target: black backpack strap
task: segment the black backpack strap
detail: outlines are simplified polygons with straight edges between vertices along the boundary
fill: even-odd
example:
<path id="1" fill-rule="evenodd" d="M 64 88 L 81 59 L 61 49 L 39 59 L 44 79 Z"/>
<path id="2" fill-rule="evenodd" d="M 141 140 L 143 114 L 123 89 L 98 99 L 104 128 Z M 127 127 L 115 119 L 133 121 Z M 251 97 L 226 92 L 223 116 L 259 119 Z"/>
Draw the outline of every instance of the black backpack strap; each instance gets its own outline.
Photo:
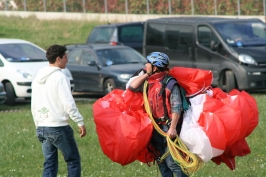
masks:
<path id="1" fill-rule="evenodd" d="M 181 88 L 181 87 L 177 81 L 176 80 L 170 81 L 172 79 L 176 79 L 170 76 L 167 76 L 163 79 L 162 84 L 162 89 L 160 90 L 160 94 L 162 94 L 163 98 L 164 114 L 163 122 L 164 121 L 166 121 L 166 124 L 169 126 L 171 123 L 171 119 L 169 117 L 167 108 L 166 103 L 166 94 L 165 90 L 169 83 L 169 87 L 170 89 L 173 88 L 174 85 L 177 85 L 179 89 L 179 93 L 181 98 L 182 104 L 182 108 L 183 106 L 183 94 Z M 178 135 L 180 134 L 181 129 L 183 121 L 183 118 L 184 110 L 183 110 L 180 115 L 180 118 L 177 124 L 177 127 L 176 127 Z"/>

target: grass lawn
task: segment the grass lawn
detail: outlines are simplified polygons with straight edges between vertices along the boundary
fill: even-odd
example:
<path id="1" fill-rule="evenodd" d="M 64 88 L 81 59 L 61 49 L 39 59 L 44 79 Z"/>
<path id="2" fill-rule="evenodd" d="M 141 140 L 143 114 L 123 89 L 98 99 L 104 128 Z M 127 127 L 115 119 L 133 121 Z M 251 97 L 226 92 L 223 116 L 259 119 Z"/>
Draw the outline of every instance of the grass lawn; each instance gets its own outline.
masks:
<path id="1" fill-rule="evenodd" d="M 40 143 L 38 141 L 35 135 L 35 129 L 30 110 L 30 103 L 22 103 L 12 107 L 1 105 L 0 108 L 0 123 L 1 127 L 0 132 L 0 166 L 0 176 L 7 177 L 12 176 L 17 177 L 21 176 L 26 177 L 41 176 L 43 159 Z M 76 132 L 75 136 L 77 141 L 82 159 L 82 173 L 84 177 L 95 177 L 120 176 L 131 177 L 135 176 L 142 177 L 151 177 L 160 176 L 156 165 L 152 165 L 150 167 L 137 161 L 131 164 L 124 166 L 111 161 L 108 157 L 104 155 L 99 144 L 97 134 L 95 130 L 95 125 L 92 114 L 92 105 L 95 100 L 88 100 L 83 100 L 77 101 L 77 105 L 81 113 L 84 117 L 88 133 L 86 138 L 79 138 L 77 125 L 71 121 L 70 124 Z M 252 152 L 246 156 L 236 158 L 236 170 L 232 171 L 224 164 L 217 165 L 210 161 L 193 176 L 198 177 L 264 177 L 266 165 L 264 134 L 265 126 L 264 122 L 265 118 L 264 114 L 266 113 L 263 108 L 265 107 L 265 95 L 252 95 L 256 98 L 260 112 L 260 123 L 253 132 L 247 139 L 249 145 Z M 60 153 L 59 158 L 60 163 L 58 177 L 66 176 L 66 166 L 62 156 Z M 16 111 L 5 112 L 4 110 L 16 110 Z"/>
<path id="2" fill-rule="evenodd" d="M 75 21 L 57 20 L 45 21 L 39 20 L 34 17 L 24 19 L 19 17 L 10 17 L 0 16 L 0 38 L 17 38 L 27 40 L 36 44 L 40 46 L 46 50 L 49 46 L 53 44 L 57 44 L 61 45 L 68 44 L 85 43 L 90 32 L 94 26 L 101 23 L 96 22 L 80 21 Z"/>

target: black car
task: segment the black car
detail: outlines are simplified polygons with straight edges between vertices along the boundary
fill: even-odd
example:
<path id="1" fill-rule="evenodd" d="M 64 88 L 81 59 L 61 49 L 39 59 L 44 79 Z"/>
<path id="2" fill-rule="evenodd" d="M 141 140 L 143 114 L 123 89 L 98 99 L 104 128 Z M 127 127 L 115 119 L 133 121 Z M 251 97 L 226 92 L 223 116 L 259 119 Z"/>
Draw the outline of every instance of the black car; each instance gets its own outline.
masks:
<path id="1" fill-rule="evenodd" d="M 87 40 L 87 44 L 91 44 L 98 43 L 98 44 L 103 43 L 108 43 L 112 45 L 124 45 L 129 46 L 133 48 L 139 52 L 142 53 L 143 36 L 143 31 L 144 23 L 142 22 L 132 22 L 128 23 L 119 23 L 113 24 L 101 25 L 94 27 Z"/>
<path id="2" fill-rule="evenodd" d="M 120 89 L 125 89 L 127 82 L 132 75 L 138 70 L 145 67 L 146 60 L 140 53 L 133 49 L 127 46 L 116 46 L 104 44 L 99 45 L 95 44 L 93 45 L 65 45 L 70 50 L 71 50 L 68 54 L 68 60 L 67 67 L 70 71 L 75 81 L 75 85 L 74 92 L 85 92 L 102 94 L 106 94 L 110 92 L 115 88 Z"/>

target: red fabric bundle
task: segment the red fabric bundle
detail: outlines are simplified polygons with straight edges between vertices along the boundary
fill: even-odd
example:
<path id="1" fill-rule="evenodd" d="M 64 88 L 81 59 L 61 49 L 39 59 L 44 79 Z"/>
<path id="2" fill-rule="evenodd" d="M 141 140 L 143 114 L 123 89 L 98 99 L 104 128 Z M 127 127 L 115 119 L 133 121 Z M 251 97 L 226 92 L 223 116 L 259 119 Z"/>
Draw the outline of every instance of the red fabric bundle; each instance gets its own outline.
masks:
<path id="1" fill-rule="evenodd" d="M 173 67 L 169 72 L 170 75 L 177 79 L 178 83 L 186 90 L 187 94 L 188 97 L 193 96 L 200 93 L 204 91 L 211 85 L 213 77 L 212 76 L 212 72 L 209 70 L 203 70 L 195 68 L 175 67 Z"/>
<path id="2" fill-rule="evenodd" d="M 152 161 L 147 154 L 148 152 L 146 148 L 150 140 L 153 128 L 151 121 L 148 116 L 143 110 L 143 99 L 141 93 L 135 93 L 128 90 L 125 91 L 116 89 L 102 98 L 98 99 L 93 105 L 93 114 L 99 141 L 103 152 L 113 161 L 118 163 L 122 165 L 126 165 L 138 159 L 139 160 L 144 162 L 148 162 Z"/>

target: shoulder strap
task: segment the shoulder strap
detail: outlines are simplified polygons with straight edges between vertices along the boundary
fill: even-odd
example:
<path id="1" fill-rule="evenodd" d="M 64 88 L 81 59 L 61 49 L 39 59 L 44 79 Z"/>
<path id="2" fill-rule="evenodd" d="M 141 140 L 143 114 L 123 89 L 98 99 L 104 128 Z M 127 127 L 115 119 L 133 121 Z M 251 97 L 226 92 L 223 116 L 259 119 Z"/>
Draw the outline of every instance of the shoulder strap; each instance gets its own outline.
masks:
<path id="1" fill-rule="evenodd" d="M 164 112 L 165 118 L 169 118 L 168 112 L 166 104 L 166 96 L 165 89 L 167 85 L 171 79 L 176 79 L 171 76 L 167 75 L 166 75 L 163 80 L 162 83 L 162 87 L 159 94 L 163 96 L 163 100 Z"/>
<path id="2" fill-rule="evenodd" d="M 181 98 L 182 105 L 183 111 L 187 111 L 189 107 L 189 104 L 185 96 L 186 94 L 186 92 L 183 87 L 181 87 L 174 77 L 168 75 L 166 76 L 165 76 L 162 82 L 162 87 L 160 91 L 160 95 L 164 96 L 163 97 L 164 114 L 165 115 L 169 118 L 168 113 L 165 100 L 166 100 L 166 96 L 165 89 L 167 85 L 171 79 L 175 79 L 175 82 L 173 82 L 170 89 L 172 88 L 174 84 L 178 84 L 176 85 L 178 86 Z"/>
<path id="3" fill-rule="evenodd" d="M 166 87 L 168 83 L 171 79 L 176 79 L 171 76 L 167 75 L 166 75 L 162 81 L 162 87 L 159 94 L 162 95 L 165 90 Z"/>

